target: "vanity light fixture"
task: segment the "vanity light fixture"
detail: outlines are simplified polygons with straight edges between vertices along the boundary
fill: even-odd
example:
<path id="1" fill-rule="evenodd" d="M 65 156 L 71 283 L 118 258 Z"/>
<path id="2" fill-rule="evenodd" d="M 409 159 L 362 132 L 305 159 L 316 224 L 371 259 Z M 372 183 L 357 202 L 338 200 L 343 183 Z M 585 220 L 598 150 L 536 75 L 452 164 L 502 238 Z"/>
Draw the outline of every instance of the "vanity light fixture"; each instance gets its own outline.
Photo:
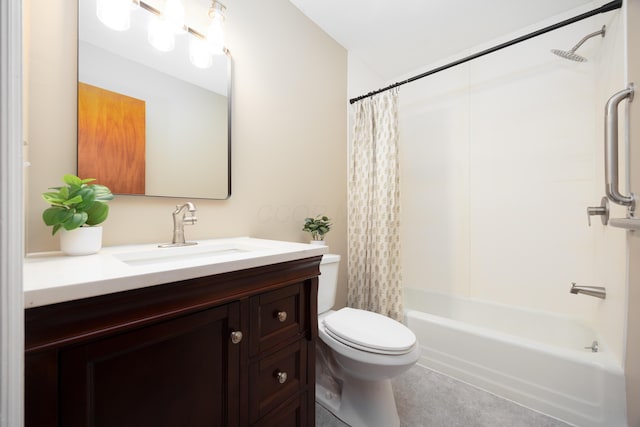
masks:
<path id="1" fill-rule="evenodd" d="M 97 0 L 97 14 L 101 22 L 111 29 L 122 31 L 127 30 L 130 26 L 130 12 L 140 7 L 151 13 L 147 33 L 149 43 L 159 51 L 167 52 L 173 50 L 175 46 L 175 34 L 189 33 L 192 37 L 189 43 L 189 58 L 192 64 L 199 68 L 208 68 L 212 66 L 213 62 L 212 54 L 225 54 L 225 40 L 223 28 L 226 6 L 216 0 L 212 0 L 211 6 L 207 11 L 207 16 L 211 19 L 206 36 L 185 24 L 185 8 L 182 0 L 166 0 L 163 12 L 159 10 L 142 0 Z"/>
<path id="2" fill-rule="evenodd" d="M 174 30 L 170 22 L 164 17 L 164 16 L 152 15 L 150 17 L 148 27 L 148 42 L 156 49 L 163 52 L 167 52 L 173 50 L 175 46 L 175 35 Z"/>
<path id="3" fill-rule="evenodd" d="M 131 0 L 97 0 L 96 7 L 97 18 L 105 25 L 113 30 L 124 31 L 129 29 L 131 21 L 130 16 L 131 4 L 132 4 Z"/>
<path id="4" fill-rule="evenodd" d="M 186 32 L 185 23 L 185 8 L 182 0 L 166 0 L 164 10 L 164 14 L 165 18 L 175 33 L 178 34 Z"/>
<path id="5" fill-rule="evenodd" d="M 223 23 L 225 19 L 224 12 L 226 8 L 223 4 L 215 0 L 213 0 L 210 8 L 207 13 L 212 22 L 208 26 L 206 38 L 194 31 L 191 31 L 194 37 L 189 44 L 189 55 L 191 63 L 198 68 L 208 68 L 212 66 L 213 62 L 212 55 L 223 54 L 225 49 L 224 42 L 224 38 Z"/>
<path id="6" fill-rule="evenodd" d="M 204 69 L 209 68 L 213 65 L 213 59 L 212 55 L 209 50 L 206 40 L 197 36 L 193 36 L 189 42 L 189 57 L 190 61 L 195 67 Z"/>
<path id="7" fill-rule="evenodd" d="M 211 22 L 207 30 L 207 43 L 209 50 L 212 54 L 223 54 L 225 49 L 225 39 L 223 25 L 225 18 L 224 12 L 227 8 L 223 4 L 215 0 L 212 0 L 212 4 L 208 11 L 208 15 L 211 19 Z"/>

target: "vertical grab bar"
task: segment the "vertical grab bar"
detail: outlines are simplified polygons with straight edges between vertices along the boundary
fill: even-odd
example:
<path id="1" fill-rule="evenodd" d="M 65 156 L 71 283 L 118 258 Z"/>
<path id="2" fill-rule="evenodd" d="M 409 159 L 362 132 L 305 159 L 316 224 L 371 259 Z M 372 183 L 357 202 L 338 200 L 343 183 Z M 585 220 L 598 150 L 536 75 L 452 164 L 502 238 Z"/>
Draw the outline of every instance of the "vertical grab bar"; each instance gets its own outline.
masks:
<path id="1" fill-rule="evenodd" d="M 607 101 L 605 108 L 605 163 L 606 195 L 611 201 L 620 205 L 629 207 L 630 215 L 632 215 L 635 208 L 635 196 L 632 192 L 629 196 L 620 194 L 619 189 L 618 162 L 618 106 L 623 99 L 628 98 L 630 103 L 633 99 L 634 91 L 634 86 L 632 82 L 627 88 L 616 93 Z"/>

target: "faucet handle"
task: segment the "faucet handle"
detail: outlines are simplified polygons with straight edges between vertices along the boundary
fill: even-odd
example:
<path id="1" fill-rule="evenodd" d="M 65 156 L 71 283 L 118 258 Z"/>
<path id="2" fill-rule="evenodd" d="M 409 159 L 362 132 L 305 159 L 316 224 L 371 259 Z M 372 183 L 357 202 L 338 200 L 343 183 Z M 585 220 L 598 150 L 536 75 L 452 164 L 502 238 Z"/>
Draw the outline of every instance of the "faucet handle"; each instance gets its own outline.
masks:
<path id="1" fill-rule="evenodd" d="M 589 349 L 593 352 L 598 352 L 599 348 L 599 344 L 598 341 L 594 340 L 591 345 L 592 346 L 585 346 L 584 349 Z"/>
<path id="2" fill-rule="evenodd" d="M 587 211 L 588 225 L 591 226 L 591 216 L 597 215 L 601 216 L 601 221 L 603 225 L 607 225 L 609 217 L 609 210 L 608 201 L 607 197 L 602 197 L 600 206 L 593 206 L 587 207 Z"/>

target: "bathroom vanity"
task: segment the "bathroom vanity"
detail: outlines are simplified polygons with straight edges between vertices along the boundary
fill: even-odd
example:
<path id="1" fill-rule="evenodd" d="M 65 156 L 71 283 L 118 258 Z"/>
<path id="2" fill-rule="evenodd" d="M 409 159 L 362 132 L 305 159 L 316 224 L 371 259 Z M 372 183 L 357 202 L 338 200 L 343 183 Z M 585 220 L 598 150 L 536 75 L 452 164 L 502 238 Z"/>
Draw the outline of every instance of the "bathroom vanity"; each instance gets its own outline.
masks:
<path id="1" fill-rule="evenodd" d="M 270 425 L 315 426 L 315 343 L 317 331 L 317 285 L 321 256 L 326 247 L 244 238 L 220 245 L 220 241 L 185 252 L 175 250 L 184 257 L 167 256 L 156 247 L 105 248 L 98 254 L 87 257 L 65 257 L 54 254 L 36 254 L 25 258 L 26 344 L 25 370 L 26 426 L 32 426 L 266 426 Z M 65 269 L 81 263 L 94 270 L 82 284 L 72 273 L 65 282 Z M 47 279 L 46 274 L 58 273 L 59 279 Z M 51 282 L 45 286 L 37 283 L 38 279 Z"/>

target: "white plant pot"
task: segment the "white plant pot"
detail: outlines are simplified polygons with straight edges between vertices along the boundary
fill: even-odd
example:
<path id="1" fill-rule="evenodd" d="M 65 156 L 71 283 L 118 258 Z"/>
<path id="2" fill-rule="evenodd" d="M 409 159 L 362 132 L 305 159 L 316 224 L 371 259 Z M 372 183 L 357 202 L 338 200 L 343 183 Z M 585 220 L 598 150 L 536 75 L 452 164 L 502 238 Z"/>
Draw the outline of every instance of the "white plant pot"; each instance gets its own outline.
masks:
<path id="1" fill-rule="evenodd" d="M 323 240 L 312 240 L 311 239 L 310 244 L 317 245 L 325 245 L 325 241 Z"/>
<path id="2" fill-rule="evenodd" d="M 82 255 L 88 255 L 97 253 L 101 249 L 102 243 L 102 226 L 93 226 L 91 227 L 82 227 L 69 231 L 62 229 L 60 231 L 60 249 L 67 255 L 75 256 Z"/>

